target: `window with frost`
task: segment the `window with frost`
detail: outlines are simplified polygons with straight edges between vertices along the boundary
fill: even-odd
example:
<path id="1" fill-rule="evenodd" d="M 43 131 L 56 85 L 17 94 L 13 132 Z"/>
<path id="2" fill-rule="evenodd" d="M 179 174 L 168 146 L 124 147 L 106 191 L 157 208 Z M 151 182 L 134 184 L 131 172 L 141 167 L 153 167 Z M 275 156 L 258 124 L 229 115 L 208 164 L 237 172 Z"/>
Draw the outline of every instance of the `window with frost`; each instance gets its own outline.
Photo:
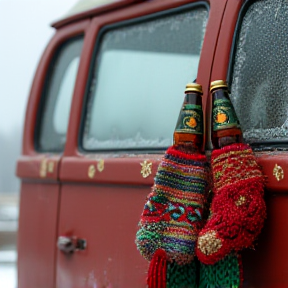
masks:
<path id="1" fill-rule="evenodd" d="M 78 68 L 81 53 L 83 44 L 83 36 L 71 39 L 63 43 L 57 50 L 50 64 L 46 78 L 46 82 L 43 90 L 40 107 L 38 113 L 38 119 L 36 129 L 36 148 L 38 151 L 49 152 L 60 152 L 64 150 L 64 146 L 66 142 L 66 136 L 68 124 L 70 109 Z"/>
<path id="2" fill-rule="evenodd" d="M 242 19 L 239 30 L 234 58 L 231 92 L 231 99 L 238 115 L 244 132 L 245 139 L 250 142 L 270 142 L 282 140 L 288 140 L 288 29 L 288 0 L 262 0 L 260 1 L 251 1 Z"/>
<path id="3" fill-rule="evenodd" d="M 196 78 L 199 60 L 208 14 L 207 6 L 194 4 L 181 10 L 172 11 L 166 15 L 161 14 L 139 19 L 105 28 L 101 33 L 96 44 L 96 55 L 90 79 L 89 89 L 86 106 L 86 111 L 82 134 L 82 146 L 85 150 L 150 149 L 160 149 L 169 146 L 172 142 L 173 133 L 184 96 L 185 85 Z"/>

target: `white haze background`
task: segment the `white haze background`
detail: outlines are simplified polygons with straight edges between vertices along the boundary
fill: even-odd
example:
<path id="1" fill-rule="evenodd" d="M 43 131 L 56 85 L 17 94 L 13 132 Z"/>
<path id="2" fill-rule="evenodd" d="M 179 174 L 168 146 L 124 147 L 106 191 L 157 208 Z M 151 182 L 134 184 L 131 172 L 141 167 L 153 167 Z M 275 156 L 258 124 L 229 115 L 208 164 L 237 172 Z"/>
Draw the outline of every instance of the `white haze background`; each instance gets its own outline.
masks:
<path id="1" fill-rule="evenodd" d="M 21 145 L 26 105 L 28 100 L 29 91 L 38 62 L 45 47 L 54 33 L 54 29 L 50 27 L 50 23 L 64 15 L 78 0 L 0 0 L 0 192 L 19 192 L 19 182 L 15 176 L 16 161 L 21 152 Z"/>
<path id="2" fill-rule="evenodd" d="M 1 232 L 5 231 L 5 216 L 6 214 L 14 218 L 9 222 L 17 221 L 18 194 L 20 189 L 20 182 L 15 175 L 16 162 L 21 153 L 22 137 L 26 107 L 30 89 L 34 74 L 43 50 L 54 33 L 54 29 L 50 27 L 50 23 L 64 15 L 78 0 L 0 0 L 0 209 L 2 203 L 2 209 L 0 214 L 1 218 L 4 214 L 4 222 L 2 221 L 0 225 L 0 240 L 3 240 Z M 16 263 L 17 255 L 16 248 L 8 245 L 0 241 L 0 288 L 17 288 L 17 274 Z M 5 197 L 10 195 L 7 199 L 14 199 L 15 203 L 6 206 Z"/>

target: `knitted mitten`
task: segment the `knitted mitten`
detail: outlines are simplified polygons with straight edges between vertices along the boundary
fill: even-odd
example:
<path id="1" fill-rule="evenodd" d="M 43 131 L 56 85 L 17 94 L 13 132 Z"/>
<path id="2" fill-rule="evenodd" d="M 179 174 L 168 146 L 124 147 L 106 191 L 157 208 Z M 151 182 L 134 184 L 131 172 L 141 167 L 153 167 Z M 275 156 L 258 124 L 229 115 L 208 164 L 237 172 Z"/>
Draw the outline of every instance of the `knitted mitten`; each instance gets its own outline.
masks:
<path id="1" fill-rule="evenodd" d="M 151 261 L 148 276 L 148 284 L 150 288 L 158 287 L 162 287 L 156 278 L 164 272 L 158 271 L 156 267 L 163 267 L 164 266 L 156 263 L 164 262 L 163 257 L 170 263 L 175 262 L 175 265 L 184 265 L 191 263 L 194 256 L 194 250 L 199 230 L 202 226 L 202 211 L 204 206 L 204 202 L 207 183 L 206 158 L 203 154 L 188 154 L 177 150 L 172 146 L 166 152 L 159 166 L 152 191 L 148 196 L 139 224 L 140 228 L 136 236 L 136 245 L 143 257 Z M 169 265 L 171 271 L 176 269 L 176 266 L 172 269 Z M 156 261 L 153 257 L 157 257 Z"/>
<path id="2" fill-rule="evenodd" d="M 230 145 L 212 152 L 211 163 L 214 185 L 214 197 L 211 204 L 211 215 L 204 227 L 200 232 L 197 243 L 196 254 L 200 261 L 205 264 L 213 264 L 222 259 L 233 251 L 238 251 L 251 245 L 262 229 L 266 215 L 266 207 L 263 199 L 264 187 L 264 178 L 253 154 L 252 150 L 248 145 L 240 143 Z"/>

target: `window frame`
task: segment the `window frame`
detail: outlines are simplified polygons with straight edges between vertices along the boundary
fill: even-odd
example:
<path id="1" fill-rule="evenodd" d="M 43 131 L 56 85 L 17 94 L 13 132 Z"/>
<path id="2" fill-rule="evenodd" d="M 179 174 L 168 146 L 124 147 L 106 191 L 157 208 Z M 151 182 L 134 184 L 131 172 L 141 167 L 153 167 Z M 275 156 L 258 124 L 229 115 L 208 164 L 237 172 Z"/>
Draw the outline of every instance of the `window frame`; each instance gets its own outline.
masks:
<path id="1" fill-rule="evenodd" d="M 104 35 L 108 32 L 112 30 L 130 26 L 143 23 L 163 17 L 172 16 L 179 13 L 194 9 L 201 6 L 207 9 L 208 15 L 208 21 L 209 19 L 209 15 L 210 7 L 208 3 L 204 1 L 198 1 L 180 6 L 175 8 L 171 8 L 164 11 L 157 12 L 138 17 L 132 18 L 127 20 L 121 21 L 114 23 L 105 25 L 101 27 L 94 42 L 94 47 L 89 68 L 88 76 L 85 89 L 85 93 L 83 99 L 83 103 L 81 113 L 80 126 L 78 134 L 78 139 L 77 144 L 79 152 L 84 153 L 111 153 L 115 152 L 123 154 L 128 153 L 142 154 L 141 153 L 157 154 L 166 150 L 169 147 L 159 148 L 121 148 L 99 149 L 88 149 L 84 148 L 83 141 L 85 126 L 86 117 L 88 110 L 89 92 L 93 78 L 93 73 L 95 68 L 95 64 L 100 51 L 102 40 Z M 205 30 L 202 45 L 202 49 L 206 32 Z M 200 59 L 201 57 L 201 50 L 200 52 Z"/>
<path id="2" fill-rule="evenodd" d="M 81 55 L 83 48 L 85 35 L 83 31 L 77 34 L 62 40 L 55 48 L 51 56 L 51 60 L 50 61 L 47 69 L 45 73 L 43 86 L 41 88 L 39 104 L 37 108 L 35 127 L 34 134 L 34 149 L 39 153 L 63 153 L 65 149 L 65 143 L 62 149 L 44 149 L 40 147 L 41 130 L 43 122 L 43 112 L 45 109 L 50 96 L 49 97 L 50 86 L 54 76 L 54 65 L 60 60 L 61 56 L 61 52 L 72 42 L 82 40 L 82 48 L 79 57 L 81 60 Z M 74 91 L 77 80 L 77 76 L 79 68 L 80 60 L 79 62 L 75 80 L 73 90 Z M 54 113 L 56 108 L 57 100 L 59 95 L 57 95 L 55 99 L 55 103 L 53 111 Z M 70 110 L 72 105 L 73 97 L 73 93 L 72 93 L 70 106 Z M 67 126 L 66 137 L 67 139 L 68 126 Z M 68 125 L 69 127 L 69 116 L 68 118 Z M 59 87 L 61 87 L 62 80 Z M 68 65 L 66 68 L 70 67 Z M 62 75 L 65 76 L 65 73 Z"/>

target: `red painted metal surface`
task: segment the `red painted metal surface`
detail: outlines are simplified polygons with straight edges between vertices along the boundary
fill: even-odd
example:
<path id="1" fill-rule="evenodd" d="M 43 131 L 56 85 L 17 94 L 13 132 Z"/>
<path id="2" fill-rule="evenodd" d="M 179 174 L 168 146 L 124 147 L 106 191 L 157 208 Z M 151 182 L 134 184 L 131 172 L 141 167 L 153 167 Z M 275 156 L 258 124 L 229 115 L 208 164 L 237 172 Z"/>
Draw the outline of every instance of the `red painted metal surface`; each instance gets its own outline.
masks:
<path id="1" fill-rule="evenodd" d="M 263 171 L 266 176 L 266 200 L 268 212 L 267 220 L 258 241 L 255 246 L 255 251 L 249 250 L 244 252 L 243 262 L 245 283 L 243 288 L 281 288 L 288 287 L 288 251 L 287 247 L 288 233 L 286 232 L 288 224 L 288 200 L 287 196 L 288 188 L 286 176 L 287 174 L 288 152 L 263 152 L 261 153 L 255 153 L 258 159 L 258 163 L 262 166 Z M 235 27 L 239 12 L 243 1 L 228 1 L 222 23 L 216 50 L 211 77 L 211 80 L 226 79 L 230 53 Z M 282 167 L 284 179 L 276 179 L 274 170 L 276 164 Z M 208 108 L 207 113 L 211 114 Z"/>
<path id="2" fill-rule="evenodd" d="M 203 88 L 203 92 L 202 101 L 203 111 L 209 111 L 210 106 L 209 105 L 210 94 L 209 90 L 210 84 L 210 76 L 212 72 L 212 66 L 214 59 L 214 55 L 219 33 L 219 29 L 221 25 L 222 17 L 226 7 L 227 1 L 210 1 L 210 13 L 203 45 L 202 48 L 198 71 L 197 80 L 201 84 Z M 210 128 L 206 129 L 210 126 L 210 113 L 208 118 L 206 117 L 204 112 L 204 123 L 205 131 L 203 141 L 205 147 L 207 142 L 207 135 L 210 140 Z"/>
<path id="3" fill-rule="evenodd" d="M 91 154 L 78 152 L 78 139 L 84 94 L 94 46 L 99 29 L 105 25 L 169 9 L 186 4 L 193 1 L 156 0 L 154 1 L 146 2 L 121 10 L 98 16 L 92 20 L 91 27 L 87 35 L 87 40 L 79 68 L 79 76 L 76 84 L 71 111 L 66 145 L 60 169 L 60 179 L 62 183 L 60 212 L 58 236 L 76 236 L 87 240 L 87 251 L 78 251 L 73 255 L 68 256 L 59 251 L 57 261 L 57 288 L 80 287 L 107 287 L 144 288 L 148 263 L 142 258 L 137 250 L 134 242 L 138 223 L 146 197 L 150 191 L 159 162 L 163 153 L 159 154 L 134 155 L 130 154 Z M 208 96 L 208 87 L 215 48 L 226 0 L 217 0 L 210 3 L 209 19 L 200 60 L 197 78 L 199 82 L 205 85 L 203 100 L 204 104 Z M 152 174 L 146 178 L 142 178 L 140 163 L 146 160 L 152 162 Z M 89 178 L 88 172 L 91 165 L 95 166 L 96 174 Z M 101 172 L 96 169 L 100 160 L 104 160 L 104 170 Z"/>
<path id="4" fill-rule="evenodd" d="M 267 179 L 266 182 L 266 191 L 267 219 L 263 230 L 255 246 L 255 251 L 251 250 L 243 252 L 243 260 L 245 283 L 244 288 L 283 288 L 288 287 L 288 251 L 287 247 L 288 235 L 287 229 L 288 223 L 288 199 L 287 194 L 288 190 L 287 175 L 288 152 L 263 152 L 257 154 L 258 158 L 258 162 L 262 167 Z M 274 169 L 276 164 L 282 168 L 283 174 L 277 175 Z"/>
<path id="5" fill-rule="evenodd" d="M 49 288 L 54 287 L 55 282 L 55 247 L 57 232 L 58 211 L 59 191 L 59 185 L 55 183 L 53 184 L 31 183 L 22 183 L 21 189 L 20 212 L 18 234 L 18 288 L 35 288 L 33 287 Z"/>
<path id="6" fill-rule="evenodd" d="M 44 84 L 46 74 L 53 56 L 56 50 L 62 43 L 70 38 L 86 33 L 90 24 L 90 20 L 85 20 L 63 28 L 56 33 L 49 43 L 44 52 L 40 61 L 34 77 L 33 83 L 31 88 L 29 100 L 27 105 L 25 121 L 23 139 L 23 144 L 22 155 L 38 155 L 34 148 L 34 138 L 35 126 L 37 114 L 38 109 Z M 17 175 L 21 177 L 22 169 Z M 85 36 L 84 41 L 87 40 Z"/>
<path id="7" fill-rule="evenodd" d="M 267 207 L 267 219 L 258 241 L 257 245 L 255 245 L 255 250 L 248 250 L 243 253 L 243 260 L 245 284 L 242 288 L 284 288 L 288 287 L 288 260 L 287 262 L 288 252 L 287 248 L 288 234 L 287 228 L 288 222 L 288 197 L 284 194 L 275 194 L 273 195 L 267 195 L 266 199 Z"/>
<path id="8" fill-rule="evenodd" d="M 42 57 L 35 75 L 26 112 L 25 128 L 23 138 L 23 146 L 22 155 L 17 164 L 17 176 L 22 180 L 19 222 L 18 245 L 18 274 L 19 288 L 32 288 L 36 287 L 47 288 L 55 287 L 55 283 L 56 243 L 58 216 L 60 185 L 58 181 L 59 175 L 59 167 L 61 159 L 61 154 L 51 154 L 37 153 L 34 148 L 34 135 L 36 118 L 46 74 L 52 58 L 58 46 L 68 39 L 80 34 L 84 34 L 91 22 L 87 20 L 63 28 L 56 33 L 47 47 Z"/>
<path id="9" fill-rule="evenodd" d="M 84 155 L 76 157 L 66 157 L 63 159 L 65 163 L 65 168 L 61 169 L 60 179 L 64 182 L 100 183 L 119 184 L 146 185 L 152 185 L 156 171 L 163 153 L 161 154 L 151 155 L 151 154 L 135 156 L 122 156 L 115 158 L 111 157 L 107 157 L 107 155 Z M 145 161 L 151 163 L 152 174 L 145 178 L 144 179 L 141 173 L 142 168 L 141 164 Z M 91 179 L 88 175 L 88 172 L 91 165 L 95 167 L 95 175 Z M 99 171 L 97 167 L 100 161 L 104 161 L 104 171 Z M 101 156 L 105 156 L 102 159 Z"/>
<path id="10" fill-rule="evenodd" d="M 56 181 L 59 177 L 59 170 L 60 156 L 51 154 L 39 154 L 32 156 L 23 156 L 18 160 L 16 173 L 19 178 L 23 179 L 27 179 L 31 178 L 38 179 L 40 178 L 44 180 L 52 180 Z"/>
<path id="11" fill-rule="evenodd" d="M 188 0 L 157 0 L 144 2 L 129 6 L 133 1 L 121 1 L 126 4 L 120 10 L 109 6 L 80 14 L 54 24 L 59 29 L 45 51 L 35 76 L 27 109 L 24 135 L 23 156 L 18 162 L 17 174 L 22 180 L 19 231 L 19 288 L 54 287 L 62 288 L 81 287 L 107 287 L 144 288 L 147 268 L 147 263 L 139 254 L 134 243 L 137 225 L 146 197 L 150 190 L 157 167 L 163 153 L 140 155 L 122 154 L 112 156 L 108 154 L 86 154 L 78 151 L 78 139 L 83 102 L 89 70 L 96 38 L 101 27 L 113 23 L 165 10 L 193 2 Z M 288 287 L 288 251 L 285 245 L 288 240 L 286 229 L 288 224 L 287 171 L 288 154 L 285 152 L 257 153 L 258 161 L 267 177 L 267 193 L 268 219 L 255 251 L 245 251 L 244 258 L 245 288 L 280 288 Z M 34 149 L 34 132 L 37 112 L 46 72 L 55 50 L 64 40 L 85 32 L 84 44 L 71 109 L 67 138 L 67 144 L 63 155 L 38 154 Z M 204 86 L 203 105 L 206 112 L 206 127 L 210 126 L 211 105 L 209 95 L 209 85 L 211 80 L 226 79 L 232 41 L 239 11 L 244 1 L 211 0 L 208 23 L 202 49 L 198 72 L 197 81 Z M 88 247 L 71 255 L 66 255 L 55 249 L 58 236 L 74 236 L 87 240 Z M 152 163 L 152 174 L 144 179 L 141 174 L 141 163 L 146 160 Z M 284 177 L 276 180 L 274 169 L 276 164 L 282 167 Z M 210 134 L 207 130 L 206 147 L 211 148 Z M 100 171 L 96 166 L 104 159 L 104 170 Z M 91 20 L 76 22 L 84 17 L 91 17 L 98 15 Z M 89 169 L 93 165 L 95 169 L 95 175 L 89 175 Z M 47 168 L 53 162 L 54 170 Z"/>
<path id="12" fill-rule="evenodd" d="M 146 196 L 149 192 L 150 186 L 141 186 L 81 185 L 74 185 L 64 184 L 62 188 L 61 203 L 60 222 L 58 235 L 75 236 L 87 240 L 87 248 L 83 251 L 78 251 L 71 255 L 66 255 L 59 251 L 57 265 L 57 283 L 56 287 L 63 288 L 109 287 L 142 288 L 146 287 L 146 282 L 147 262 L 140 255 L 136 248 L 135 241 L 137 226 Z"/>
<path id="13" fill-rule="evenodd" d="M 258 162 L 262 167 L 264 173 L 266 177 L 266 188 L 269 193 L 280 193 L 284 194 L 288 192 L 288 181 L 287 177 L 288 173 L 288 152 L 263 152 L 261 153 L 256 153 L 258 158 Z M 283 172 L 278 172 L 279 173 L 277 176 L 277 169 L 275 169 L 275 166 L 280 166 Z"/>

